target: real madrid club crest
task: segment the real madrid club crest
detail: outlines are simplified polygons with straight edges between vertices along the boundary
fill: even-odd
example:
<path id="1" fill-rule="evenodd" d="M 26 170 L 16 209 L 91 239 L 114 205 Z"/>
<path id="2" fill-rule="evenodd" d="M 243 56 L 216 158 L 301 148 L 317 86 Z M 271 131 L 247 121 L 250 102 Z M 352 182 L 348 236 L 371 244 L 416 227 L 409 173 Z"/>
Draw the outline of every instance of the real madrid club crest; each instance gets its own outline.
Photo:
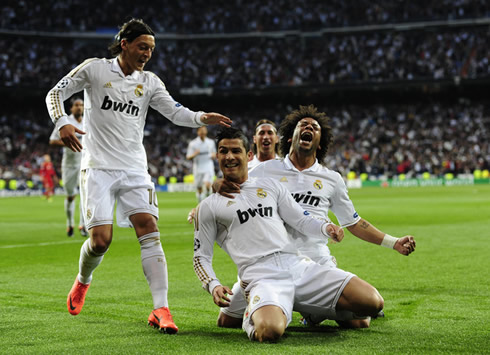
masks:
<path id="1" fill-rule="evenodd" d="M 259 198 L 263 198 L 267 197 L 267 192 L 265 191 L 261 188 L 260 188 L 258 189 L 257 190 L 257 195 Z"/>
<path id="2" fill-rule="evenodd" d="M 137 97 L 139 97 L 143 96 L 144 92 L 143 91 L 143 85 L 139 84 L 136 88 L 134 92 Z"/>
<path id="3" fill-rule="evenodd" d="M 317 190 L 321 190 L 323 187 L 321 180 L 316 180 L 313 184 L 313 185 Z"/>
<path id="4" fill-rule="evenodd" d="M 252 303 L 255 304 L 257 304 L 260 300 L 260 298 L 257 294 L 254 298 Z"/>

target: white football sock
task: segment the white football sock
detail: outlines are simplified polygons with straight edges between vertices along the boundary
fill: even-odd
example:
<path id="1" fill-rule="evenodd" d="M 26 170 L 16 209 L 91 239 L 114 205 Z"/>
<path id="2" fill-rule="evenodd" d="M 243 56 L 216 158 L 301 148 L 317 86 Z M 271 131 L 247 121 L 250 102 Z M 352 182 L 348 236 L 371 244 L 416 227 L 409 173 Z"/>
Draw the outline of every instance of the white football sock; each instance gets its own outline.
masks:
<path id="1" fill-rule="evenodd" d="M 141 259 L 144 273 L 149 285 L 152 296 L 155 310 L 162 307 L 168 307 L 168 301 L 167 297 L 168 291 L 168 279 L 166 259 L 163 250 L 160 240 L 160 232 L 154 232 L 142 236 L 138 238 L 141 248 Z"/>
<path id="2" fill-rule="evenodd" d="M 65 199 L 64 202 L 64 207 L 67 218 L 67 227 L 74 226 L 74 213 L 75 207 L 74 200 L 70 201 L 67 199 Z"/>
<path id="3" fill-rule="evenodd" d="M 92 249 L 90 243 L 90 238 L 88 238 L 83 244 L 81 248 L 79 264 L 79 273 L 78 277 L 79 281 L 85 284 L 89 284 L 91 281 L 93 272 L 95 269 L 102 261 L 105 253 L 99 254 L 95 253 Z"/>

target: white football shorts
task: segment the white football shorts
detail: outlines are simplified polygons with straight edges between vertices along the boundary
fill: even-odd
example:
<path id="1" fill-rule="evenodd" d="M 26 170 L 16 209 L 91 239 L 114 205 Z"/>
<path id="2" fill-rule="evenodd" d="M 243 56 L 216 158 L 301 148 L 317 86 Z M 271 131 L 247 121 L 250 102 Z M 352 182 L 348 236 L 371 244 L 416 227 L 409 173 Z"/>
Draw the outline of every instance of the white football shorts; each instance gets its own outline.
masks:
<path id="1" fill-rule="evenodd" d="M 80 169 L 79 167 L 62 167 L 62 173 L 63 187 L 66 195 L 69 196 L 73 196 L 77 194 L 76 190 L 79 185 Z"/>
<path id="2" fill-rule="evenodd" d="M 291 320 L 293 310 L 313 314 L 320 314 L 330 319 L 335 319 L 336 313 L 335 308 L 343 290 L 354 274 L 328 265 L 323 265 L 316 263 L 307 257 L 293 254 L 275 253 L 259 260 L 245 269 L 242 276 L 242 285 L 246 283 L 245 294 L 249 303 L 250 321 L 252 313 L 265 305 L 274 305 L 280 307 L 286 316 L 288 324 Z"/>
<path id="3" fill-rule="evenodd" d="M 158 204 L 154 185 L 149 174 L 145 172 L 141 173 L 132 171 L 114 170 L 86 169 L 81 172 L 81 178 L 80 191 L 81 203 L 87 229 L 100 225 L 113 224 L 113 219 L 115 203 L 117 202 L 116 217 L 118 226 L 123 227 L 132 227 L 129 217 L 138 213 L 148 213 L 154 216 L 158 219 Z"/>
<path id="4" fill-rule="evenodd" d="M 229 295 L 230 303 L 228 307 L 223 307 L 219 310 L 226 315 L 230 317 L 237 318 L 242 318 L 247 306 L 247 302 L 245 298 L 244 291 L 240 284 L 240 280 L 238 277 L 238 281 L 233 285 L 232 289 L 233 295 Z M 327 256 L 321 257 L 312 260 L 316 262 L 330 268 L 336 268 L 336 261 L 334 256 L 329 255 Z M 297 311 L 295 308 L 293 305 L 293 310 Z"/>
<path id="5" fill-rule="evenodd" d="M 198 173 L 194 174 L 194 181 L 196 188 L 204 187 L 205 183 L 212 183 L 214 175 L 214 172 L 208 171 L 209 172 Z"/>

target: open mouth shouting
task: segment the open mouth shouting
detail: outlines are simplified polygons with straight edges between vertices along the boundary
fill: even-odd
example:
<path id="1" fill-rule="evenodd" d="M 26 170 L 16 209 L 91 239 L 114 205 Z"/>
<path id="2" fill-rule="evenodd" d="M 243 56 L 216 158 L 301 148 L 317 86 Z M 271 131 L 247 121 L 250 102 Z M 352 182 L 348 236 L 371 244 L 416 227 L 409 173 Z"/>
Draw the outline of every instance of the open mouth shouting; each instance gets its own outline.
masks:
<path id="1" fill-rule="evenodd" d="M 311 143 L 313 139 L 313 135 L 312 132 L 308 131 L 303 131 L 305 132 L 301 133 L 300 139 L 300 143 Z"/>

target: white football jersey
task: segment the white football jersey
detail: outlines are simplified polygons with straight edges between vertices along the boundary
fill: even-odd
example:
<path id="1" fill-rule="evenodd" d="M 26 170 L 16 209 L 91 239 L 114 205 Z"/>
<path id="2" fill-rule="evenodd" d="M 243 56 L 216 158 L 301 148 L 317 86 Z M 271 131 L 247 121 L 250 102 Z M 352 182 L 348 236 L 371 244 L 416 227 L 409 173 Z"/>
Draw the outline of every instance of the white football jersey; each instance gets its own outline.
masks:
<path id="1" fill-rule="evenodd" d="M 273 179 L 261 178 L 250 178 L 240 186 L 241 190 L 239 194 L 234 194 L 235 199 L 227 198 L 215 193 L 201 202 L 196 213 L 194 251 L 194 268 L 205 289 L 211 292 L 214 287 L 219 284 L 212 267 L 213 246 L 215 241 L 229 255 L 237 266 L 239 275 L 241 278 L 248 265 L 251 265 L 258 259 L 276 252 L 292 253 L 296 254 L 297 250 L 290 235 L 286 231 L 284 222 L 288 223 L 307 235 L 317 235 L 325 240 L 327 239 L 321 228 L 326 223 L 325 219 L 313 218 L 296 203 L 286 188 Z"/>
<path id="2" fill-rule="evenodd" d="M 361 218 L 355 210 L 352 202 L 349 197 L 346 185 L 340 174 L 323 166 L 316 161 L 312 167 L 301 171 L 295 168 L 288 155 L 282 160 L 272 160 L 266 161 L 249 171 L 249 177 L 267 177 L 275 179 L 285 186 L 293 197 L 301 206 L 305 210 L 315 217 L 327 219 L 329 210 L 333 211 L 339 222 L 340 226 L 344 228 L 356 224 Z M 292 235 L 296 243 L 298 250 L 312 258 L 318 257 L 329 256 L 330 252 L 325 239 L 320 238 L 316 235 L 305 235 L 288 226 L 288 230 Z"/>
<path id="3" fill-rule="evenodd" d="M 62 167 L 63 169 L 68 168 L 73 168 L 80 169 L 82 154 L 79 152 L 75 152 L 70 149 L 66 147 L 63 147 Z M 72 114 L 68 118 L 68 123 L 83 131 L 83 123 L 78 121 Z M 49 140 L 61 140 L 58 128 L 55 126 Z M 83 143 L 83 135 L 79 134 L 80 133 L 75 133 L 78 139 Z"/>
<path id="4" fill-rule="evenodd" d="M 68 118 L 64 110 L 63 101 L 80 91 L 84 90 L 84 122 L 83 126 L 86 133 L 83 145 L 81 169 L 92 168 L 115 170 L 131 170 L 136 171 L 147 170 L 147 158 L 143 143 L 145 121 L 149 106 L 155 109 L 172 122 L 178 125 L 192 127 L 198 127 L 203 125 L 200 120 L 202 112 L 194 112 L 184 107 L 173 99 L 167 91 L 163 82 L 153 72 L 143 71 L 134 71 L 131 75 L 125 76 L 120 67 L 117 58 L 109 59 L 90 58 L 86 60 L 58 82 L 56 86 L 50 90 L 46 98 L 46 102 L 50 116 L 58 129 L 69 123 Z"/>
<path id="5" fill-rule="evenodd" d="M 261 163 L 263 163 L 262 162 L 258 160 L 257 155 L 254 155 L 253 159 L 252 160 L 248 162 L 248 169 L 250 170 L 252 169 Z M 277 160 L 281 159 L 277 154 L 275 157 L 276 161 Z"/>
<path id="6" fill-rule="evenodd" d="M 215 142 L 211 139 L 206 136 L 203 142 L 200 137 L 196 137 L 196 138 L 190 141 L 187 151 L 187 155 L 193 155 L 199 149 L 199 154 L 193 158 L 193 174 L 205 173 L 212 172 L 214 176 L 214 164 L 213 159 L 211 155 L 216 153 L 216 149 Z"/>

